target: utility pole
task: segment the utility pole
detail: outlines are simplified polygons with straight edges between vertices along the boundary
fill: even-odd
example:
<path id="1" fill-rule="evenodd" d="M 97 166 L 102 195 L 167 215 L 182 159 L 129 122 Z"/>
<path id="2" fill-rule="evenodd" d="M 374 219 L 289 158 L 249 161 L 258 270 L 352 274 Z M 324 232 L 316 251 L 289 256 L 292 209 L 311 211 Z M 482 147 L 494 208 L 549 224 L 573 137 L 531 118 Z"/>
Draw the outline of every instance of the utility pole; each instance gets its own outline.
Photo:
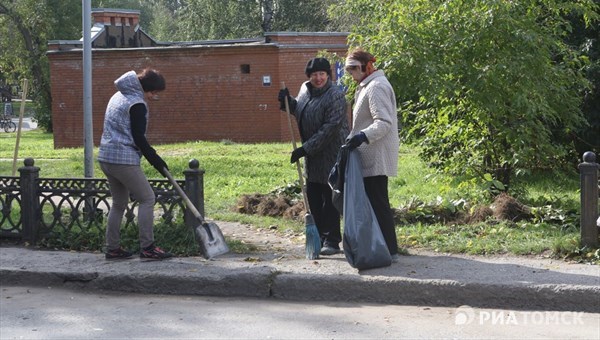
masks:
<path id="1" fill-rule="evenodd" d="M 93 178 L 94 174 L 93 146 L 93 131 L 92 108 L 92 92 L 91 37 L 91 0 L 83 0 L 82 20 L 83 26 L 83 98 L 84 130 L 84 170 L 86 178 Z"/>

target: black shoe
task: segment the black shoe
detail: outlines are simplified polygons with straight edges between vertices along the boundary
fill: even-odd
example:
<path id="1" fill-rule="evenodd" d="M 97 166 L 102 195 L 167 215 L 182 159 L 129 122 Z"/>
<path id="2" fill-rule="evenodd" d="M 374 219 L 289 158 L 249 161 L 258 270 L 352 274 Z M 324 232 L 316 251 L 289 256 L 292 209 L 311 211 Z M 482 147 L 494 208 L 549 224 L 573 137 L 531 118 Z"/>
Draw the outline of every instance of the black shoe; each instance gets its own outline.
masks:
<path id="1" fill-rule="evenodd" d="M 161 249 L 153 244 L 148 247 L 144 248 L 143 248 L 140 254 L 140 258 L 144 259 L 157 260 L 161 260 L 169 258 L 173 257 L 172 256 L 172 254 Z"/>
<path id="2" fill-rule="evenodd" d="M 110 250 L 105 253 L 105 260 L 109 260 L 130 259 L 133 255 L 133 253 L 126 250 L 125 251 L 122 247 L 116 249 Z"/>

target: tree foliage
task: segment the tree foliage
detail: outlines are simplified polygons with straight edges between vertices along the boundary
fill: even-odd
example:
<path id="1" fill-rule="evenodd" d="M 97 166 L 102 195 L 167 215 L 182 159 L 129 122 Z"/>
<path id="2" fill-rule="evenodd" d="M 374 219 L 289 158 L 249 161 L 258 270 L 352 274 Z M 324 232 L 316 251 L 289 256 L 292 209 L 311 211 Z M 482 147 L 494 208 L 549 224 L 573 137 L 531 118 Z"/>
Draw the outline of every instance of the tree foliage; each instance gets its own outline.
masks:
<path id="1" fill-rule="evenodd" d="M 56 35 L 65 35 L 67 39 L 73 36 L 73 27 L 71 18 L 73 5 L 60 1 L 18 0 L 0 0 L 0 62 L 0 78 L 10 84 L 21 84 L 24 78 L 29 79 L 28 98 L 32 98 L 36 109 L 36 116 L 41 126 L 50 131 L 52 130 L 50 107 L 51 107 L 51 95 L 49 77 L 48 63 L 45 53 L 47 49 L 48 40 L 55 39 Z"/>
<path id="2" fill-rule="evenodd" d="M 331 29 L 327 11 L 330 5 L 340 3 L 342 0 L 258 0 L 254 1 L 222 0 L 218 1 L 208 0 L 189 0 L 181 7 L 178 20 L 179 24 L 179 32 L 176 37 L 181 40 L 252 38 L 260 36 L 264 31 L 325 31 Z"/>
<path id="3" fill-rule="evenodd" d="M 261 36 L 264 31 L 325 31 L 338 29 L 340 25 L 334 25 L 328 16 L 328 9 L 330 5 L 339 3 L 343 0 L 226 0 L 189 0 L 185 1 L 177 0 L 96 0 L 93 4 L 97 7 L 134 9 L 141 11 L 140 23 L 144 30 L 157 40 L 164 41 L 185 41 L 254 38 Z"/>
<path id="4" fill-rule="evenodd" d="M 301 1 L 281 0 L 120 0 L 92 0 L 91 4 L 93 8 L 115 8 L 140 10 L 140 26 L 156 40 L 165 41 L 220 39 L 233 39 L 257 37 L 266 29 L 309 31 L 326 30 L 328 21 L 326 16 L 327 6 L 341 0 L 307 0 Z M 79 40 L 82 35 L 82 2 L 71 0 L 0 0 L 0 83 L 19 86 L 24 78 L 30 79 L 28 98 L 33 100 L 39 125 L 47 130 L 52 132 L 51 107 L 51 93 L 47 52 L 48 40 Z"/>
<path id="5" fill-rule="evenodd" d="M 181 10 L 181 14 L 179 18 L 180 30 L 180 36 L 185 40 L 220 39 L 227 39 L 257 37 L 261 31 L 262 14 L 259 2 L 255 1 L 220 0 L 221 1 L 199 0 L 189 0 Z"/>
<path id="6" fill-rule="evenodd" d="M 296 31 L 300 32 L 311 31 L 328 31 L 337 30 L 339 27 L 335 25 L 334 19 L 337 15 L 328 16 L 328 11 L 331 6 L 343 2 L 339 0 L 306 0 L 302 1 L 294 0 L 275 0 L 275 11 L 274 22 L 272 31 Z"/>
<path id="7" fill-rule="evenodd" d="M 592 1 L 532 0 L 509 1 L 477 0 L 393 0 L 382 2 L 363 0 L 348 0 L 335 9 L 357 20 L 350 37 L 352 45 L 361 45 L 380 58 L 379 66 L 384 68 L 394 86 L 401 105 L 404 138 L 418 141 L 422 148 L 422 157 L 435 167 L 452 174 L 483 179 L 490 175 L 508 186 L 515 175 L 538 168 L 553 167 L 562 162 L 572 149 L 567 137 L 586 123 L 581 111 L 582 91 L 590 87 L 582 71 L 587 62 L 579 52 L 563 41 L 572 29 L 566 14 L 584 18 L 587 24 L 598 18 L 597 10 Z"/>
<path id="8" fill-rule="evenodd" d="M 577 153 L 580 157 L 585 151 L 592 151 L 597 154 L 600 153 L 600 23 L 597 22 L 593 25 L 586 25 L 585 18 L 572 15 L 568 17 L 572 26 L 572 31 L 565 39 L 568 44 L 579 51 L 584 56 L 589 59 L 589 63 L 585 67 L 586 78 L 591 82 L 592 86 L 583 93 L 583 99 L 582 110 L 588 124 L 575 132 L 573 136 Z M 596 4 L 600 5 L 600 0 L 595 0 Z"/>

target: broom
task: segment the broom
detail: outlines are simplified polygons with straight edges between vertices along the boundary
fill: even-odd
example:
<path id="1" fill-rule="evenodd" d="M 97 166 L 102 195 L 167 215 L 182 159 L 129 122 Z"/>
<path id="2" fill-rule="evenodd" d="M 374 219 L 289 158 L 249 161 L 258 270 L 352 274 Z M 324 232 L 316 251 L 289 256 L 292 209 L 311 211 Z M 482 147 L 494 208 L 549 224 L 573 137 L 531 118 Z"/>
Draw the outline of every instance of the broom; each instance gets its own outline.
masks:
<path id="1" fill-rule="evenodd" d="M 296 166 L 299 178 L 299 183 L 302 193 L 306 211 L 305 220 L 305 246 L 306 258 L 310 260 L 318 259 L 321 247 L 321 243 L 320 236 L 309 207 L 307 196 L 305 191 L 303 178 L 300 161 L 296 161 Z M 288 99 L 287 96 L 284 100 L 287 115 L 288 123 L 291 135 L 293 150 L 297 149 L 290 116 L 290 112 Z M 285 83 L 282 82 L 282 89 L 285 89 Z"/>

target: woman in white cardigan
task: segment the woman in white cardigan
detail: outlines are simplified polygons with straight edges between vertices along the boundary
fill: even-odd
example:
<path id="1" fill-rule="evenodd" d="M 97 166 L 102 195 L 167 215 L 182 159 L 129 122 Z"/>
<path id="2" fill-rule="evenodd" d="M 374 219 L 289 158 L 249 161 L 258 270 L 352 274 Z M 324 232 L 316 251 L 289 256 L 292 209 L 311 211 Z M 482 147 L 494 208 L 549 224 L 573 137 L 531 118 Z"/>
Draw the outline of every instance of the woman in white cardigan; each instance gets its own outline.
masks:
<path id="1" fill-rule="evenodd" d="M 345 65 L 346 70 L 358 84 L 354 99 L 353 114 L 353 124 L 347 143 L 350 149 L 357 149 L 361 157 L 365 189 L 376 216 L 394 263 L 398 260 L 398 249 L 393 214 L 389 203 L 388 184 L 388 176 L 397 176 L 397 169 L 399 149 L 397 110 L 395 94 L 391 85 L 382 70 L 377 70 L 374 65 L 375 57 L 362 49 L 358 48 L 349 53 Z"/>

